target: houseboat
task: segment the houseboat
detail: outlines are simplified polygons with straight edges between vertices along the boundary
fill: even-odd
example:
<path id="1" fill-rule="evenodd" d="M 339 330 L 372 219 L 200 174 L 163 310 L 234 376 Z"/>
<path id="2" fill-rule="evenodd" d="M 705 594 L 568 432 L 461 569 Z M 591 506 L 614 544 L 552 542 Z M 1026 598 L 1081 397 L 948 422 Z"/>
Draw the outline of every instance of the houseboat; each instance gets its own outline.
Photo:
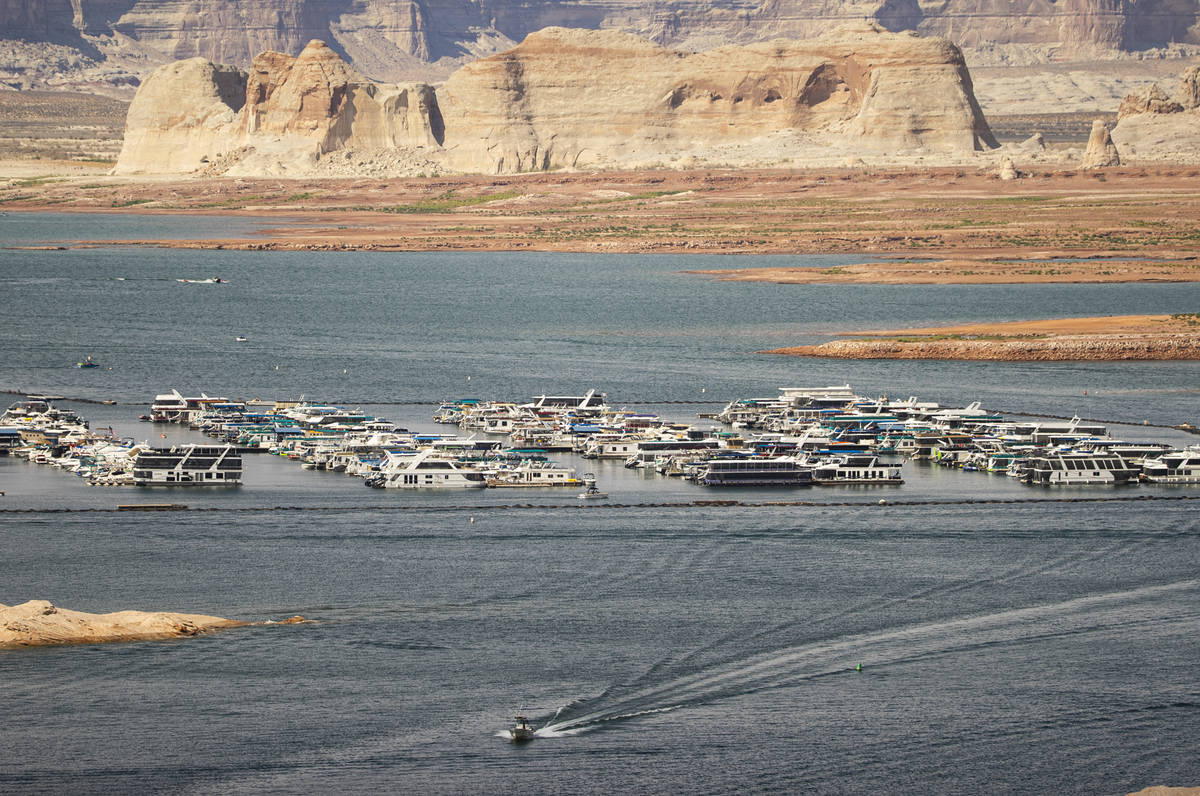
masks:
<path id="1" fill-rule="evenodd" d="M 460 462 L 447 459 L 436 458 L 433 448 L 427 448 L 415 454 L 397 454 L 389 452 L 386 461 L 380 465 L 378 473 L 365 480 L 367 486 L 378 488 L 482 488 L 487 486 L 484 474 Z"/>
<path id="2" fill-rule="evenodd" d="M 880 465 L 876 456 L 868 454 L 857 455 L 851 454 L 836 457 L 829 461 L 818 465 L 812 470 L 813 480 L 819 484 L 903 484 L 900 465 Z"/>
<path id="3" fill-rule="evenodd" d="M 729 487 L 785 486 L 801 486 L 814 484 L 813 467 L 804 465 L 794 457 L 742 457 L 740 458 L 714 459 L 704 462 L 696 477 L 696 482 L 706 486 Z"/>
<path id="4" fill-rule="evenodd" d="M 230 445 L 217 446 L 193 444 L 185 444 L 167 448 L 149 448 L 139 451 L 134 460 L 132 468 L 133 484 L 140 486 L 177 485 L 197 485 L 228 486 L 241 484 L 243 472 L 241 455 Z"/>
<path id="5" fill-rule="evenodd" d="M 1145 461 L 1142 468 L 1141 479 L 1148 482 L 1175 484 L 1200 484 L 1200 449 L 1190 448 L 1185 450 L 1163 455 L 1158 459 Z"/>
<path id="6" fill-rule="evenodd" d="M 1105 453 L 1089 453 L 1060 451 L 1031 456 L 1025 462 L 1022 480 L 1031 484 L 1123 484 L 1136 480 L 1141 473 L 1141 469 L 1118 455 Z"/>

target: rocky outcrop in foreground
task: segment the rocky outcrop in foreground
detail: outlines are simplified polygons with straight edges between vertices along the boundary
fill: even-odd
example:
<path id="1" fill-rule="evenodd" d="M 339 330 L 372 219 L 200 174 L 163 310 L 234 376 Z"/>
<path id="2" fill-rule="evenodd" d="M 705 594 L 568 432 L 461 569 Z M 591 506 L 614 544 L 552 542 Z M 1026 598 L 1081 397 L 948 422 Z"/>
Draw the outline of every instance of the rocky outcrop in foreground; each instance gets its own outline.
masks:
<path id="1" fill-rule="evenodd" d="M 1127 96 L 1121 104 L 1118 115 L 1118 123 L 1112 132 L 1112 139 L 1126 160 L 1200 164 L 1200 67 L 1192 66 L 1182 74 L 1174 98 L 1157 86 L 1150 86 L 1144 92 Z"/>
<path id="2" fill-rule="evenodd" d="M 73 644 L 85 644 L 115 641 L 139 641 L 190 637 L 221 629 L 245 626 L 251 623 L 212 616 L 161 612 L 126 611 L 104 614 L 93 614 L 58 608 L 46 600 L 32 600 L 16 606 L 0 605 L 0 648 Z M 295 616 L 289 623 L 304 621 Z"/>
<path id="3" fill-rule="evenodd" d="M 259 54 L 249 72 L 192 58 L 160 68 L 145 81 L 130 107 L 117 174 L 198 172 L 247 176 L 413 175 L 428 172 L 507 173 L 555 169 L 681 167 L 845 161 L 849 157 L 953 159 L 996 145 L 975 98 L 961 52 L 947 41 L 862 27 L 827 39 L 772 42 L 691 54 L 668 50 L 626 33 L 547 28 L 511 50 L 473 63 L 454 73 L 437 93 L 428 85 L 384 86 L 364 79 L 322 42 L 312 41 L 296 59 L 280 53 Z"/>

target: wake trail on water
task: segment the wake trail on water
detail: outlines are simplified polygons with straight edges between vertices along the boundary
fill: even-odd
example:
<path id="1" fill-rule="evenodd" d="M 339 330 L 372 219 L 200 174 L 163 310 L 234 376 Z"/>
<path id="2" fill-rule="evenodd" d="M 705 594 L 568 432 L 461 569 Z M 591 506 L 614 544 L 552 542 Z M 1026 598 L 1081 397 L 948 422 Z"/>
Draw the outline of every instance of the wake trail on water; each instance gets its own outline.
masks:
<path id="1" fill-rule="evenodd" d="M 596 697 L 567 704 L 537 733 L 543 737 L 574 735 L 640 717 L 792 685 L 822 677 L 851 672 L 860 661 L 873 668 L 995 646 L 1029 643 L 1100 631 L 1195 622 L 1200 613 L 1192 600 L 1185 609 L 1165 598 L 1200 591 L 1200 578 L 1174 583 L 1073 599 L 1055 603 L 811 642 L 759 652 L 660 680 L 653 670 L 629 683 L 614 686 Z"/>
<path id="2" fill-rule="evenodd" d="M 742 649 L 756 642 L 768 644 L 770 640 L 802 628 L 807 628 L 865 613 L 882 611 L 915 600 L 943 599 L 967 591 L 977 591 L 982 584 L 1001 585 L 1042 574 L 1056 569 L 1071 568 L 1116 555 L 1128 555 L 1134 548 L 1148 545 L 1150 540 L 1123 541 L 1082 553 L 1069 553 L 1050 558 L 1036 558 L 1036 563 L 1023 560 L 988 577 L 973 575 L 913 592 L 895 592 L 864 599 L 830 612 L 772 624 L 747 636 L 743 632 L 726 634 L 680 656 L 668 656 L 654 665 L 642 678 L 686 665 L 733 643 Z"/>

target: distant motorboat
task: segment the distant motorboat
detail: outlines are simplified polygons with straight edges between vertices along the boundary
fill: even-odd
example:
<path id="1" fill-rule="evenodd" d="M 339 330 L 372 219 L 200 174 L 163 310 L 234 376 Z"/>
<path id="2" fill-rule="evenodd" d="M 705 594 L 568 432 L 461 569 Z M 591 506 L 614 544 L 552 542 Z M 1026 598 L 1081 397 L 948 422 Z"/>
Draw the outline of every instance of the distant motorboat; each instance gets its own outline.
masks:
<path id="1" fill-rule="evenodd" d="M 240 336 L 235 337 L 235 341 L 238 342 L 245 342 L 247 341 L 247 337 L 238 335 Z"/>
<path id="2" fill-rule="evenodd" d="M 579 494 L 578 498 L 583 500 L 594 499 L 607 499 L 609 494 L 601 491 L 596 487 L 596 478 L 594 474 L 590 473 L 585 473 L 581 478 L 585 486 L 585 491 Z"/>
<path id="3" fill-rule="evenodd" d="M 91 356 L 89 356 L 84 360 L 76 363 L 76 368 L 87 369 L 96 368 L 100 367 L 99 363 L 94 362 Z"/>
<path id="4" fill-rule="evenodd" d="M 216 276 L 214 276 L 207 279 L 202 279 L 198 280 L 192 279 L 185 279 L 181 278 L 176 280 L 178 282 L 188 284 L 224 284 L 228 281 Z"/>
<path id="5" fill-rule="evenodd" d="M 513 742 L 526 742 L 535 739 L 535 731 L 528 723 L 526 717 L 519 715 L 515 717 L 516 721 L 515 726 L 509 729 L 509 733 L 510 737 Z"/>

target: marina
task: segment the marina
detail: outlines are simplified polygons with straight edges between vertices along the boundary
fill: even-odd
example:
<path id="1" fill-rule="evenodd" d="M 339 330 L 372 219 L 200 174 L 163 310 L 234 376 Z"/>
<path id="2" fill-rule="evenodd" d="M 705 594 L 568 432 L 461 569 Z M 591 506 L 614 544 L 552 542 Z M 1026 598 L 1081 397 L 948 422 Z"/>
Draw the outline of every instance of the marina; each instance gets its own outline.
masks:
<path id="1" fill-rule="evenodd" d="M 1000 318 L 1195 311 L 1198 289 L 1188 284 L 989 286 L 774 285 L 712 282 L 683 270 L 792 266 L 835 269 L 864 256 L 746 258 L 503 253 L 278 252 L 103 247 L 91 249 L 0 251 L 8 301 L 0 321 L 7 405 L 38 399 L 115 450 L 232 444 L 243 463 L 240 487 L 96 487 L 66 467 L 0 455 L 1 603 L 47 599 L 85 611 L 177 609 L 253 621 L 300 614 L 314 621 L 269 632 L 250 628 L 183 641 L 0 651 L 8 707 L 22 721 L 0 729 L 0 741 L 22 752 L 0 771 L 0 791 L 255 792 L 474 791 L 503 775 L 529 791 L 885 793 L 1120 793 L 1193 780 L 1199 548 L 1195 485 L 1181 483 L 1027 485 L 1007 471 L 1036 449 L 1109 438 L 1122 460 L 1182 456 L 1194 444 L 1200 363 L 1014 363 L 796 360 L 753 353 L 856 329 L 917 327 Z M 701 485 L 681 450 L 627 469 L 624 458 L 584 459 L 575 439 L 611 432 L 619 414 L 628 444 L 666 435 L 717 440 L 707 462 L 806 471 L 811 460 L 863 455 L 900 470 L 903 484 Z M 578 487 L 368 489 L 364 485 L 396 437 L 483 474 L 547 465 L 575 472 Z M 21 238 L 148 239 L 230 233 L 242 219 L 20 214 Z M 541 396 L 580 398 L 595 390 L 578 430 L 546 428 L 522 412 L 503 435 L 446 423 L 457 405 L 525 406 Z M 214 437 L 190 424 L 226 398 L 244 417 Z M 780 389 L 844 388 L 802 407 Z M 533 744 L 508 743 L 515 713 L 538 732 Z M 229 284 L 199 288 L 174 281 L 220 273 Z M 151 423 L 152 402 L 189 419 Z M 73 367 L 87 353 L 104 367 Z M 841 393 L 866 399 L 849 411 Z"/>
<path id="2" fill-rule="evenodd" d="M 961 408 L 910 398 L 898 401 L 857 395 L 847 386 L 780 389 L 778 397 L 730 400 L 719 412 L 702 413 L 695 423 L 673 421 L 644 410 L 610 405 L 604 392 L 552 399 L 540 395 L 525 403 L 476 399 L 443 402 L 432 411 L 431 422 L 457 426 L 463 434 L 410 430 L 361 410 L 297 400 L 239 400 L 207 395 L 188 397 L 176 390 L 156 395 L 147 419 L 155 425 L 175 424 L 203 434 L 218 444 L 185 444 L 164 448 L 91 431 L 80 416 L 35 399 L 15 402 L 0 418 L 0 451 L 69 470 L 96 486 L 231 486 L 242 484 L 242 453 L 268 453 L 299 464 L 299 468 L 357 476 L 367 487 L 414 490 L 513 488 L 533 490 L 585 485 L 574 467 L 548 458 L 565 452 L 582 459 L 620 461 L 626 470 L 644 471 L 648 478 L 677 478 L 704 488 L 804 487 L 849 485 L 902 486 L 905 470 L 919 463 L 966 472 L 1004 474 L 1030 486 L 1057 486 L 1200 483 L 1200 444 L 1177 449 L 1163 442 L 1130 440 L 1109 436 L 1107 426 L 1074 418 L 1071 422 L 1013 420 L 973 402 Z M 529 447 L 533 440 L 546 440 L 547 448 Z"/>

